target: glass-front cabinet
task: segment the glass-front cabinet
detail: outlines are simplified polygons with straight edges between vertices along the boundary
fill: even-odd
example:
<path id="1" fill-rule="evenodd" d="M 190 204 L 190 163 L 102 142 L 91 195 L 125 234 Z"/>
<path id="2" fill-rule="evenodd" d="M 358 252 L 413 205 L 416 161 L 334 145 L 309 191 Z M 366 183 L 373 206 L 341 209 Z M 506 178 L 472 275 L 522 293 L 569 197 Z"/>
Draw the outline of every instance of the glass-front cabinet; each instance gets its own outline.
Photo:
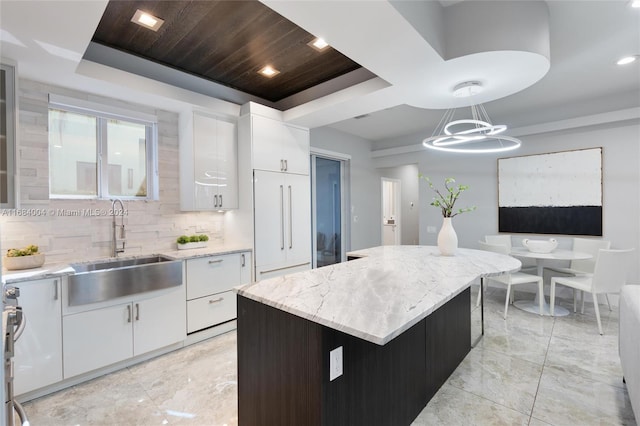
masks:
<path id="1" fill-rule="evenodd" d="M 0 63 L 0 208 L 15 208 L 15 144 L 16 138 L 15 134 L 16 130 L 16 79 L 15 66 L 3 63 Z"/>

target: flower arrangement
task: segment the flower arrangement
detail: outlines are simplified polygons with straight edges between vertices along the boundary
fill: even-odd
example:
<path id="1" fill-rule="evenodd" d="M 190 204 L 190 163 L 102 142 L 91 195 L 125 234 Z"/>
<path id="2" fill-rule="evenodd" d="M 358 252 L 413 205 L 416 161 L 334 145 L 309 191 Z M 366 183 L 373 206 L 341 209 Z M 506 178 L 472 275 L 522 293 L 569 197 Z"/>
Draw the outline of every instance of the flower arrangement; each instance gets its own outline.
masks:
<path id="1" fill-rule="evenodd" d="M 447 218 L 451 218 L 459 214 L 472 211 L 476 209 L 476 206 L 461 208 L 456 211 L 454 208 L 456 202 L 462 193 L 470 187 L 467 185 L 460 185 L 462 184 L 455 185 L 456 182 L 454 178 L 446 178 L 444 182 L 445 190 L 447 190 L 442 192 L 438 189 L 437 189 L 428 177 L 420 175 L 421 178 L 425 179 L 429 186 L 437 195 L 430 204 L 441 209 L 443 217 Z"/>

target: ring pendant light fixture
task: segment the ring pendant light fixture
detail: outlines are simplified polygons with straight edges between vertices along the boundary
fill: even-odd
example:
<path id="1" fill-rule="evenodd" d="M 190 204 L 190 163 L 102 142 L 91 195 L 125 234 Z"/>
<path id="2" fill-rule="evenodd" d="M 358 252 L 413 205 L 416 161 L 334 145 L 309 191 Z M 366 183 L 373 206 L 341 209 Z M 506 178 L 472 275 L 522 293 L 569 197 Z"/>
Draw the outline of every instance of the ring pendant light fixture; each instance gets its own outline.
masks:
<path id="1" fill-rule="evenodd" d="M 458 153 L 493 153 L 514 150 L 521 146 L 521 140 L 503 134 L 507 129 L 507 125 L 493 125 L 485 109 L 481 104 L 470 106 L 471 112 L 471 118 L 454 120 L 456 109 L 448 109 L 433 132 L 432 136 L 423 140 L 423 146 L 430 149 Z M 456 86 L 453 91 L 454 97 L 470 97 L 482 91 L 482 85 L 478 82 L 473 81 L 462 83 Z"/>

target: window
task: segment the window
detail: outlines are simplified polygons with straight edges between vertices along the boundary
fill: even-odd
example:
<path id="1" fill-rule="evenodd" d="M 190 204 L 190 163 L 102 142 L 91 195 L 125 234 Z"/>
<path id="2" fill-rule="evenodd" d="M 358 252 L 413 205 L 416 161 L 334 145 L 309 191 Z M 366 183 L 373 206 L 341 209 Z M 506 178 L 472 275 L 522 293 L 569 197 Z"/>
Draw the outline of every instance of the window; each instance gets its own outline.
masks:
<path id="1" fill-rule="evenodd" d="M 98 106 L 81 101 L 72 101 L 51 95 L 49 107 L 49 134 L 50 198 L 100 198 L 157 199 L 156 183 L 157 179 L 155 155 L 157 127 L 155 118 L 132 112 L 118 110 L 108 107 Z"/>

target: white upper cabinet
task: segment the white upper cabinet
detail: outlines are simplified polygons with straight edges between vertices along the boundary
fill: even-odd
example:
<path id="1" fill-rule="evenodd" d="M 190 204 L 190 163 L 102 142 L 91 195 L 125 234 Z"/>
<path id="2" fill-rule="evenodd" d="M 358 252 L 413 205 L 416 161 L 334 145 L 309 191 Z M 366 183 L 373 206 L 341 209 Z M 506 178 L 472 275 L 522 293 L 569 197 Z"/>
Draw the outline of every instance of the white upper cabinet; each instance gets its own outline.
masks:
<path id="1" fill-rule="evenodd" d="M 301 128 L 272 119 L 257 115 L 252 115 L 253 168 L 261 170 L 292 173 L 305 175 L 309 175 L 309 133 L 308 129 Z"/>
<path id="2" fill-rule="evenodd" d="M 204 210 L 219 210 L 234 209 L 238 207 L 237 164 L 237 135 L 236 124 L 217 117 L 198 112 L 181 115 L 180 136 L 180 191 L 181 209 L 185 211 Z"/>

